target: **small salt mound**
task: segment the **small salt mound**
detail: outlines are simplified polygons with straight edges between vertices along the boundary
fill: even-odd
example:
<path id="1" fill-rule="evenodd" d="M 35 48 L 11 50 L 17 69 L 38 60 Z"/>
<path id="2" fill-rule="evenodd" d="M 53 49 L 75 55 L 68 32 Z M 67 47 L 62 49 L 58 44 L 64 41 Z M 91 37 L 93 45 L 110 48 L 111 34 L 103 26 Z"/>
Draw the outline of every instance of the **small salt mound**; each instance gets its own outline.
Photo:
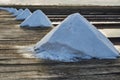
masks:
<path id="1" fill-rule="evenodd" d="M 0 7 L 0 10 L 6 10 L 8 8 Z"/>
<path id="2" fill-rule="evenodd" d="M 4 9 L 2 8 L 4 7 L 0 7 L 0 10 Z"/>
<path id="3" fill-rule="evenodd" d="M 8 11 L 10 13 L 14 14 L 18 11 L 17 10 L 16 8 L 7 8 L 1 7 L 0 9 L 3 10 Z"/>
<path id="4" fill-rule="evenodd" d="M 9 13 L 16 14 L 17 13 L 17 9 L 16 8 L 14 9 Z"/>
<path id="5" fill-rule="evenodd" d="M 34 55 L 39 58 L 55 60 L 67 62 L 76 61 L 83 59 L 89 59 L 93 58 L 104 59 L 116 59 L 119 55 L 118 51 L 114 48 L 113 44 L 101 33 L 92 25 L 82 16 L 78 13 L 76 13 L 67 17 L 61 24 L 56 27 L 51 31 L 40 41 L 35 45 L 34 50 L 36 54 Z"/>
<path id="6" fill-rule="evenodd" d="M 2 8 L 5 10 L 11 10 L 15 8 L 13 8 Z"/>
<path id="7" fill-rule="evenodd" d="M 35 10 L 37 11 L 33 12 L 33 14 L 26 19 L 25 18 L 25 22 L 24 20 L 20 25 L 22 27 L 51 27 L 52 25 L 51 21 L 50 21 L 46 15 L 40 10 Z"/>
<path id="8" fill-rule="evenodd" d="M 12 15 L 17 16 L 20 14 L 25 10 L 22 9 L 20 9 Z"/>
<path id="9" fill-rule="evenodd" d="M 13 14 L 17 12 L 17 9 L 15 8 L 4 8 L 2 9 L 8 11 L 8 12 Z"/>
<path id="10" fill-rule="evenodd" d="M 30 10 L 29 9 L 25 9 L 24 12 L 23 12 L 15 18 L 17 19 L 15 20 L 24 20 L 32 14 Z"/>

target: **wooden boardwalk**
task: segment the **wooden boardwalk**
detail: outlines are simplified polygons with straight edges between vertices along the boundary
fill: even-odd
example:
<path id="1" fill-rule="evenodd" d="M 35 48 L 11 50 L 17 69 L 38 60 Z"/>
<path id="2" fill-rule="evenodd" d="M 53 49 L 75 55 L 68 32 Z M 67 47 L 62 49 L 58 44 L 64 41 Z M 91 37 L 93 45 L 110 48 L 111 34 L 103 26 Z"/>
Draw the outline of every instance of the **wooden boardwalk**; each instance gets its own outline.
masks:
<path id="1" fill-rule="evenodd" d="M 60 62 L 48 61 L 32 58 L 31 56 L 27 56 L 32 54 L 29 51 L 25 50 L 28 47 L 30 47 L 40 40 L 46 33 L 50 31 L 50 29 L 24 29 L 19 27 L 20 21 L 15 21 L 15 19 L 12 15 L 7 12 L 3 11 L 0 11 L 0 80 L 119 80 L 120 78 L 120 58 L 119 58 L 115 60 L 95 60 L 97 59 L 90 60 L 86 60 L 75 63 L 64 63 Z M 119 44 L 117 44 L 118 50 L 120 50 Z M 110 37 L 111 33 L 110 35 L 107 37 Z"/>

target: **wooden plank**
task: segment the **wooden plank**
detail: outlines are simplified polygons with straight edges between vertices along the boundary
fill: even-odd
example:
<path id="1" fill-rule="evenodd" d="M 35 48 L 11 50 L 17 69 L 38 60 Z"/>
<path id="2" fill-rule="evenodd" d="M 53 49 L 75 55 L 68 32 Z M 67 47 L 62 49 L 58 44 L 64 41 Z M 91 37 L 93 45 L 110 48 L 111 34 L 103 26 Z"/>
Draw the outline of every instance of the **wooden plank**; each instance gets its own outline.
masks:
<path id="1" fill-rule="evenodd" d="M 116 29 L 100 29 L 101 32 L 107 37 L 120 37 L 120 28 Z"/>

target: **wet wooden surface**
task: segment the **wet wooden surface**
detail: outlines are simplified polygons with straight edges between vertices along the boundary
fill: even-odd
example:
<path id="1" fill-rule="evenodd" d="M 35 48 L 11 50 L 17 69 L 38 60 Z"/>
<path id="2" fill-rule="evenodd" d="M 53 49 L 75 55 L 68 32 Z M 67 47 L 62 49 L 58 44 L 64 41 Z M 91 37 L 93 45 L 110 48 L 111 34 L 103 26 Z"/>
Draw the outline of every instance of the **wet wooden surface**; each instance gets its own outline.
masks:
<path id="1" fill-rule="evenodd" d="M 115 60 L 95 60 L 97 59 L 89 60 L 85 60 L 75 63 L 65 63 L 61 62 L 47 61 L 33 58 L 30 56 L 28 56 L 32 54 L 29 51 L 25 50 L 27 47 L 31 47 L 32 46 L 37 42 L 47 33 L 52 29 L 24 29 L 19 27 L 20 21 L 15 21 L 15 18 L 6 12 L 4 11 L 0 11 L 0 80 L 119 80 L 120 78 L 120 58 L 119 58 Z M 113 33 L 110 29 L 111 32 L 107 34 L 105 34 L 110 36 L 107 37 L 111 37 L 110 35 L 115 35 L 116 38 L 120 37 L 119 32 L 115 33 L 115 30 Z M 120 51 L 120 45 L 118 44 L 116 44 L 117 49 Z M 107 33 L 107 31 L 103 31 L 105 32 Z M 101 29 L 99 30 L 104 30 L 102 29 Z"/>

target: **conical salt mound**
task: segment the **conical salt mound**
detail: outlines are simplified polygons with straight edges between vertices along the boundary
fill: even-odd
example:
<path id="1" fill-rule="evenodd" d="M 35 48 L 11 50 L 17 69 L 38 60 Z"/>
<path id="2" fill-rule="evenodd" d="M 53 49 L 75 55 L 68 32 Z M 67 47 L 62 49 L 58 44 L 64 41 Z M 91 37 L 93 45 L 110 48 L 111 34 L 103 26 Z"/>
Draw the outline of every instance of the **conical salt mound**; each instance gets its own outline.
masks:
<path id="1" fill-rule="evenodd" d="M 15 16 L 18 16 L 20 14 L 24 11 L 23 9 L 19 9 L 16 13 L 12 14 Z"/>
<path id="2" fill-rule="evenodd" d="M 17 8 L 13 9 L 11 13 L 14 14 L 18 13 L 17 12 L 17 9 L 15 9 Z"/>
<path id="3" fill-rule="evenodd" d="M 26 19 L 24 19 L 26 20 L 19 25 L 22 27 L 51 27 L 52 25 L 51 21 L 50 21 L 46 15 L 40 10 L 36 10 L 33 14 Z"/>
<path id="4" fill-rule="evenodd" d="M 25 9 L 24 12 L 23 12 L 15 18 L 17 19 L 15 20 L 24 20 L 32 14 L 30 10 L 29 9 Z"/>
<path id="5" fill-rule="evenodd" d="M 36 52 L 35 56 L 39 58 L 55 60 L 63 61 L 67 62 L 72 61 L 76 61 L 82 59 L 89 59 L 93 58 L 104 59 L 116 59 L 117 55 L 118 57 L 119 55 L 118 51 L 114 48 L 112 43 L 103 35 L 92 25 L 82 16 L 78 13 L 76 13 L 67 17 L 61 24 L 56 27 L 51 31 L 39 42 L 38 42 L 34 48 L 35 53 Z"/>

